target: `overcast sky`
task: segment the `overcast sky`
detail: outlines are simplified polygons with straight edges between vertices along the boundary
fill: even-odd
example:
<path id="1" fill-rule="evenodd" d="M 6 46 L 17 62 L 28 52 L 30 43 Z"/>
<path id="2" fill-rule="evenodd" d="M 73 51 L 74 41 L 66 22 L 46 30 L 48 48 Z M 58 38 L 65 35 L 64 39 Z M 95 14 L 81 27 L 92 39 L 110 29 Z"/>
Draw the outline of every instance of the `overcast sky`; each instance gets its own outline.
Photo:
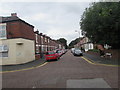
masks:
<path id="1" fill-rule="evenodd" d="M 3 2 L 2 5 L 0 9 L 0 16 L 10 16 L 11 13 L 17 13 L 17 16 L 24 20 L 35 27 L 35 32 L 38 29 L 40 32 L 49 36 L 54 39 L 64 38 L 66 39 L 68 44 L 74 39 L 79 37 L 79 34 L 74 30 L 80 30 L 79 21 L 80 23 L 81 16 L 83 13 L 85 9 L 86 8 L 90 6 L 88 5 L 92 2 L 8 2 Z"/>

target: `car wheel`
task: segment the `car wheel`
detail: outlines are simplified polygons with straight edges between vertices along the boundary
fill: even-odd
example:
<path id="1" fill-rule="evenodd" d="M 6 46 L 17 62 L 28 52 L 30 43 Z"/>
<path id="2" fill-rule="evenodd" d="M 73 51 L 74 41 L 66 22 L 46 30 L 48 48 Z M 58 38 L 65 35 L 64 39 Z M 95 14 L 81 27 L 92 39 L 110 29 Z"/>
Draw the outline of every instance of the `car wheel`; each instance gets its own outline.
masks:
<path id="1" fill-rule="evenodd" d="M 56 60 L 57 62 L 59 58 L 57 58 Z"/>

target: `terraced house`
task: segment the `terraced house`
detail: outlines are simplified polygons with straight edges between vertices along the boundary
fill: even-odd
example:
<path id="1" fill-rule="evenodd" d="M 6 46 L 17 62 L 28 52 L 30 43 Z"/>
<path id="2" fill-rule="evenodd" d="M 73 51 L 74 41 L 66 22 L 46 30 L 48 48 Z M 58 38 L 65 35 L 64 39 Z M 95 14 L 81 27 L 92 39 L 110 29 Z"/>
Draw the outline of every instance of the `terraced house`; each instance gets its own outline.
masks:
<path id="1" fill-rule="evenodd" d="M 50 38 L 50 37 L 42 33 L 39 33 L 39 31 L 35 31 L 35 53 L 36 59 L 38 59 L 42 58 L 44 53 L 48 51 L 51 51 L 57 49 L 65 49 L 63 45 L 59 42 Z"/>
<path id="2" fill-rule="evenodd" d="M 0 17 L 1 18 L 0 25 L 0 65 L 10 65 L 26 63 L 31 61 L 40 59 L 43 55 L 45 52 L 57 49 L 61 49 L 65 47 L 60 43 L 55 40 L 52 39 L 48 36 L 44 34 L 40 33 L 38 32 L 40 31 L 34 31 L 34 26 L 26 22 L 18 17 L 16 13 L 12 13 L 11 16 L 5 17 Z"/>
<path id="3" fill-rule="evenodd" d="M 82 37 L 79 42 L 75 45 L 73 46 L 76 48 L 81 48 L 85 50 L 86 51 L 87 51 L 94 48 L 94 44 L 90 41 L 88 37 Z"/>
<path id="4" fill-rule="evenodd" d="M 31 25 L 18 17 L 16 13 L 12 13 L 11 16 L 5 17 L 1 17 L 2 21 L 0 21 L 0 62 L 1 62 L 0 64 L 4 65 L 19 64 L 29 62 L 35 60 L 35 48 L 34 44 L 35 44 L 34 26 Z"/>

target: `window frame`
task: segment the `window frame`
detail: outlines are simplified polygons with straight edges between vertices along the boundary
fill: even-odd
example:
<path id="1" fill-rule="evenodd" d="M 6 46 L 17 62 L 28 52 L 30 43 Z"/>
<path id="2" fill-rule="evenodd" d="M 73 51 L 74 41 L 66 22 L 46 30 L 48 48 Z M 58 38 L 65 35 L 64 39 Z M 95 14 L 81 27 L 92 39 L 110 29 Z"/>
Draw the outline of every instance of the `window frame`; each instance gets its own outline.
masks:
<path id="1" fill-rule="evenodd" d="M 4 58 L 8 58 L 8 50 L 9 50 L 8 45 L 0 45 L 0 58 Z M 2 55 L 5 53 L 7 54 L 7 56 Z M 4 56 L 5 57 L 3 57 L 3 56 Z"/>
<path id="2" fill-rule="evenodd" d="M 7 30 L 6 32 L 7 27 L 6 23 L 0 23 L 0 39 L 7 39 Z M 2 37 L 2 35 L 4 31 L 4 35 Z M 5 26 L 5 28 L 1 28 L 4 26 Z"/>

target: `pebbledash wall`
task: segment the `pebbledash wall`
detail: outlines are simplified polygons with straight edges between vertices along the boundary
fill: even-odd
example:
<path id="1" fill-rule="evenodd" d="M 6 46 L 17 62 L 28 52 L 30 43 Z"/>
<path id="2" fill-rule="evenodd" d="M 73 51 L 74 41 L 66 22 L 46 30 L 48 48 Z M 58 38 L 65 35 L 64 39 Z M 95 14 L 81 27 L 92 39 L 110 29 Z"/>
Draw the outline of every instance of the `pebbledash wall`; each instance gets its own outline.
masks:
<path id="1" fill-rule="evenodd" d="M 3 53 L 4 53 L 3 55 L 5 56 L 0 57 L 0 65 L 7 65 L 20 64 L 29 62 L 35 60 L 35 52 L 34 41 L 32 40 L 25 39 L 21 38 L 18 38 L 14 39 L 8 39 L 0 40 L 1 47 L 2 45 L 4 49 Z"/>
<path id="2" fill-rule="evenodd" d="M 34 30 L 34 26 L 33 26 L 22 20 L 15 15 L 14 14 L 8 17 L 1 17 L 2 19 L 2 21 L 0 21 L 0 65 L 7 65 L 20 64 L 29 62 L 35 60 L 35 39 Z"/>

